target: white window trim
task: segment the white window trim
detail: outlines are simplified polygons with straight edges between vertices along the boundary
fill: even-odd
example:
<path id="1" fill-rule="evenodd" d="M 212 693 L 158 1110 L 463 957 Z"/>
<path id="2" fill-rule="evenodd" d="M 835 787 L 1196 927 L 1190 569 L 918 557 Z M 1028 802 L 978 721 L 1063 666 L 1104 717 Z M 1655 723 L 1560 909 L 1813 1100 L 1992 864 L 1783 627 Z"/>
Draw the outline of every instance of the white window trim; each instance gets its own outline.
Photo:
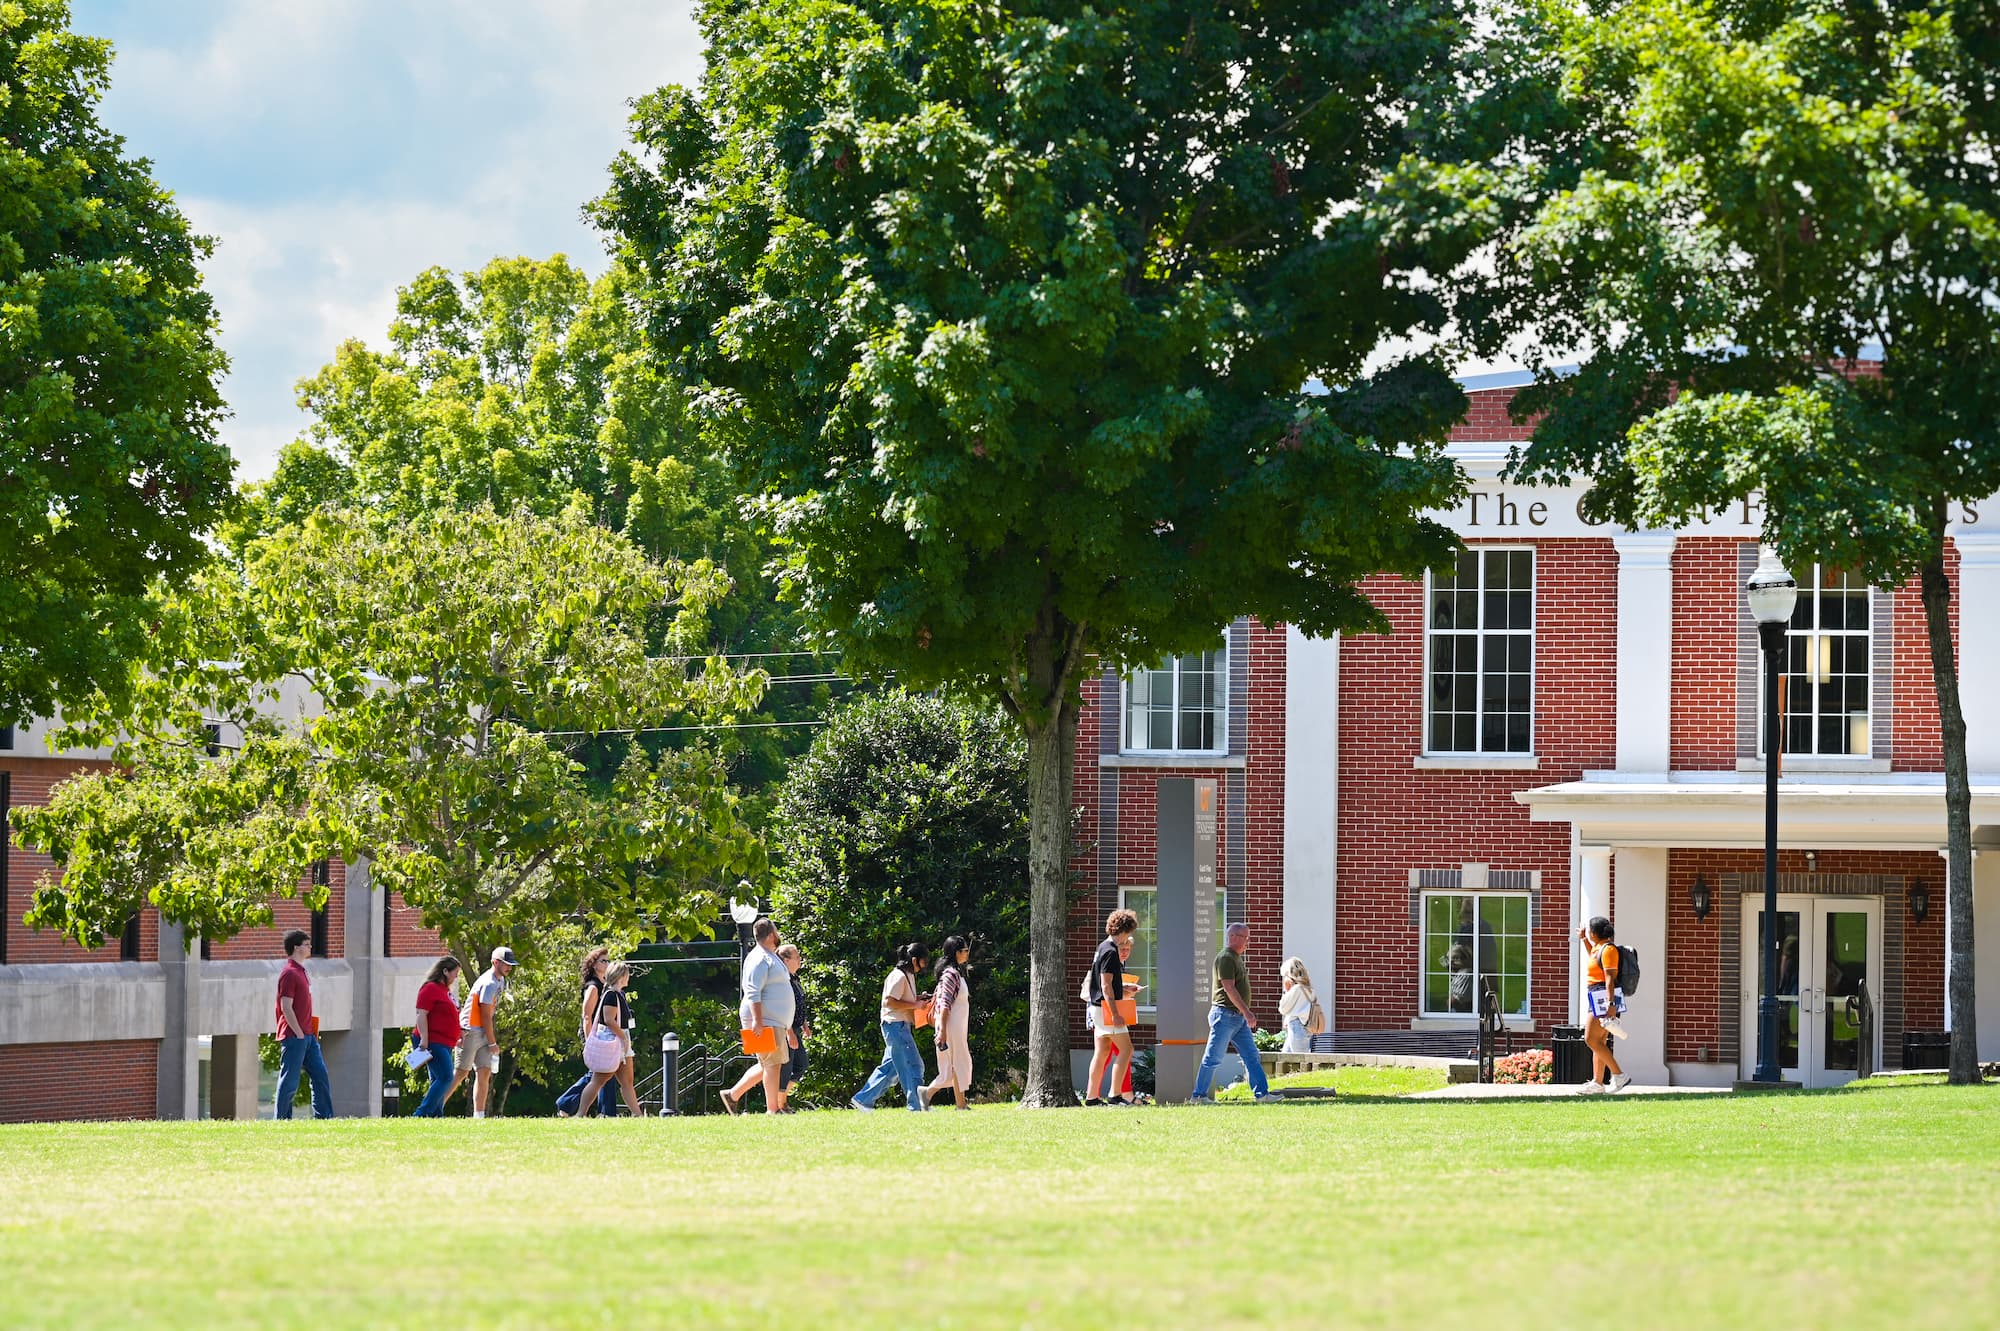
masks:
<path id="1" fill-rule="evenodd" d="M 1231 672 L 1234 666 L 1226 640 L 1217 650 L 1220 656 L 1219 683 L 1220 702 L 1217 707 L 1216 742 L 1213 748 L 1193 749 L 1176 747 L 1158 748 L 1131 745 L 1126 742 L 1130 725 L 1129 674 L 1121 674 L 1119 681 L 1119 723 L 1120 754 L 1130 756 L 1189 756 L 1214 757 L 1228 755 L 1228 733 Z M 1174 672 L 1175 683 L 1174 717 L 1176 734 L 1179 730 L 1181 673 L 1177 666 Z"/>
<path id="2" fill-rule="evenodd" d="M 1157 897 L 1157 887 L 1153 885 L 1121 885 L 1118 890 L 1118 909 L 1132 909 L 1127 896 L 1133 893 L 1145 893 Z M 1157 1006 L 1141 997 L 1134 1009 L 1138 1015 L 1157 1014 Z M 1155 954 L 1153 982 L 1144 993 L 1151 993 L 1157 984 L 1157 911 L 1154 916 L 1154 946 Z M 1219 915 L 1215 922 L 1215 936 L 1219 940 L 1223 935 L 1225 920 Z M 1226 901 L 1226 888 L 1218 885 L 1217 894 L 1219 901 Z"/>
<path id="3" fill-rule="evenodd" d="M 1476 554 L 1522 551 L 1531 554 L 1530 623 L 1527 633 L 1530 642 L 1529 697 L 1529 745 L 1525 751 L 1476 749 L 1464 750 L 1441 750 L 1430 747 L 1431 728 L 1432 658 L 1430 647 L 1434 631 L 1430 623 L 1433 591 L 1433 570 L 1425 570 L 1422 612 L 1422 659 L 1419 677 L 1422 696 L 1422 723 L 1420 759 L 1466 760 L 1478 758 L 1521 761 L 1523 767 L 1536 761 L 1538 733 L 1536 718 L 1541 654 L 1538 648 L 1540 559 L 1536 547 L 1530 544 L 1481 544 L 1467 547 Z M 1475 740 L 1483 733 L 1483 688 L 1475 688 Z M 1482 627 L 1475 635 L 1482 648 L 1478 653 L 1480 675 L 1483 679 L 1483 643 L 1488 631 Z M 1495 636 L 1518 636 L 1517 630 L 1499 630 Z M 1481 596 L 1484 589 L 1484 564 L 1481 560 Z"/>
<path id="4" fill-rule="evenodd" d="M 1871 584 L 1864 584 L 1869 612 L 1869 627 L 1865 633 L 1839 629 L 1830 633 L 1820 628 L 1797 632 L 1787 625 L 1786 650 L 1794 637 L 1861 637 L 1867 644 L 1869 669 L 1863 677 L 1868 681 L 1867 721 L 1870 738 L 1869 752 L 1838 754 L 1786 751 L 1782 767 L 1795 771 L 1890 770 L 1890 761 L 1873 759 L 1877 719 L 1877 693 L 1874 676 L 1874 652 L 1880 627 L 1876 619 L 1878 589 Z M 1768 750 L 1765 661 L 1761 648 L 1758 654 L 1757 718 L 1758 740 L 1756 758 L 1738 761 L 1738 770 L 1762 772 Z M 1812 595 L 1817 603 L 1825 565 L 1813 563 L 1808 582 L 1800 586 L 1800 596 Z M 1788 723 L 1795 715 L 1787 708 L 1783 715 Z"/>
<path id="5" fill-rule="evenodd" d="M 1520 898 L 1527 908 L 1531 925 L 1524 937 L 1527 952 L 1524 978 L 1527 986 L 1524 997 L 1529 1015 L 1503 1014 L 1503 1020 L 1510 1029 L 1521 1029 L 1519 1023 L 1532 1023 L 1534 984 L 1533 900 L 1531 890 L 1470 888 L 1421 888 L 1419 902 L 1417 976 L 1419 1004 L 1417 1020 L 1425 1022 L 1464 1022 L 1477 1025 L 1477 1008 L 1481 977 L 1477 969 L 1477 950 L 1474 954 L 1473 984 L 1475 1011 L 1471 1013 L 1438 1012 L 1425 1008 L 1425 940 L 1428 917 L 1428 903 L 1433 897 Z M 1414 1022 L 1411 1029 L 1420 1029 Z"/>

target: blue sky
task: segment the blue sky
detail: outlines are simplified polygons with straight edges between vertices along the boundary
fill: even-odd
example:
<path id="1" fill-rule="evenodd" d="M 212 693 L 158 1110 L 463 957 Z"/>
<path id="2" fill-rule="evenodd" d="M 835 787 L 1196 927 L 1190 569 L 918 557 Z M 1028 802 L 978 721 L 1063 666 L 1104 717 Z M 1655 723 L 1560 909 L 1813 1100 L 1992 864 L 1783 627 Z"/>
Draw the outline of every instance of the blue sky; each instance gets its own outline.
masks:
<path id="1" fill-rule="evenodd" d="M 74 27 L 112 40 L 117 49 L 102 121 L 147 158 L 198 229 L 219 239 L 207 272 L 233 368 L 224 389 L 234 413 L 223 429 L 244 479 L 268 476 L 279 448 L 305 428 L 292 385 L 327 361 L 343 338 L 382 341 L 397 286 L 428 265 L 473 268 L 494 255 L 566 253 L 593 272 L 604 266 L 600 242 L 578 215 L 625 138 L 626 101 L 660 84 L 696 80 L 702 62 L 687 0 L 73 0 Z"/>

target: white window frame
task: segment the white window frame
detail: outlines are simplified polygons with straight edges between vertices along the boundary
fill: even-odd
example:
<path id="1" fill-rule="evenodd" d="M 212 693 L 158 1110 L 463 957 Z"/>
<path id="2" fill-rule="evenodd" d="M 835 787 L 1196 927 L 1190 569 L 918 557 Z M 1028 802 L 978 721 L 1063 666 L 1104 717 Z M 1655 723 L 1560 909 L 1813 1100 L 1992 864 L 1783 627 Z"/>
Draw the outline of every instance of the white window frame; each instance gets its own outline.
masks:
<path id="1" fill-rule="evenodd" d="M 1432 747 L 1432 716 L 1433 642 L 1435 635 L 1467 636 L 1466 629 L 1437 630 L 1431 625 L 1434 589 L 1434 570 L 1425 570 L 1422 615 L 1423 634 L 1420 685 L 1422 692 L 1421 755 L 1428 758 L 1488 757 L 1513 760 L 1534 758 L 1537 751 L 1536 702 L 1538 697 L 1540 653 L 1538 646 L 1540 563 L 1536 546 L 1524 544 L 1481 544 L 1467 547 L 1477 558 L 1479 585 L 1475 595 L 1483 599 L 1485 592 L 1485 554 L 1522 552 L 1530 555 L 1530 623 L 1526 630 L 1512 628 L 1488 630 L 1484 625 L 1484 613 L 1481 607 L 1481 627 L 1470 632 L 1475 642 L 1476 668 L 1475 676 L 1474 749 L 1443 749 Z M 1528 746 L 1524 750 L 1483 748 L 1485 644 L 1488 637 L 1526 637 L 1529 642 Z"/>
<path id="2" fill-rule="evenodd" d="M 1818 626 L 1822 618 L 1818 607 L 1825 567 L 1815 562 L 1808 580 L 1800 585 L 1800 604 L 1810 595 L 1814 608 L 1814 628 L 1796 629 L 1788 624 L 1786 636 L 1786 685 L 1789 692 L 1791 677 L 1789 669 L 1790 645 L 1796 639 L 1806 639 L 1808 661 L 1814 656 L 1811 646 L 1813 639 L 1860 638 L 1866 643 L 1867 670 L 1862 677 L 1867 681 L 1867 722 L 1869 743 L 1864 750 L 1825 754 L 1816 750 L 1784 751 L 1785 758 L 1833 763 L 1864 762 L 1873 759 L 1877 694 L 1874 676 L 1874 655 L 1876 624 L 1876 589 L 1870 584 L 1862 588 L 1868 607 L 1869 624 L 1866 630 L 1839 629 L 1830 631 Z M 1769 757 L 1765 695 L 1765 663 L 1761 650 L 1758 657 L 1757 720 L 1759 737 L 1758 754 L 1760 760 Z M 1813 723 L 1810 732 L 1817 743 L 1819 718 L 1816 683 L 1811 687 L 1814 700 Z M 1787 725 L 1798 715 L 1787 706 L 1783 714 Z"/>
<path id="3" fill-rule="evenodd" d="M 1141 992 L 1135 1010 L 1141 1014 L 1156 1013 L 1157 1007 L 1151 1000 L 1157 981 L 1157 963 L 1156 958 L 1143 982 L 1146 986 Z M 1120 886 L 1118 904 L 1120 909 L 1134 909 L 1130 899 L 1133 894 L 1144 894 L 1156 898 L 1157 886 Z M 1225 927 L 1226 889 L 1219 883 L 1216 890 L 1217 910 L 1215 925 L 1215 936 L 1220 941 Z M 1157 915 L 1155 910 L 1151 915 L 1155 921 L 1155 935 L 1149 946 L 1153 953 L 1157 953 Z M 1135 957 L 1138 953 L 1138 933 L 1135 932 Z"/>
<path id="4" fill-rule="evenodd" d="M 1417 973 L 1419 1018 L 1425 1020 L 1477 1020 L 1479 995 L 1482 989 L 1477 946 L 1473 956 L 1473 1007 L 1469 1012 L 1435 1011 L 1426 1007 L 1427 937 L 1430 900 L 1441 897 L 1450 898 L 1469 897 L 1481 900 L 1489 898 L 1519 899 L 1527 912 L 1528 926 L 1523 936 L 1526 951 L 1525 959 L 1523 1012 L 1502 1012 L 1505 1021 L 1517 1022 L 1529 1019 L 1533 1011 L 1534 973 L 1533 904 L 1531 891 L 1453 888 L 1427 889 L 1421 891 L 1419 905 Z"/>
<path id="5" fill-rule="evenodd" d="M 1155 754 L 1219 756 L 1228 754 L 1228 733 L 1231 660 L 1227 642 L 1214 649 L 1217 656 L 1218 701 L 1216 705 L 1215 743 L 1211 748 L 1193 749 L 1179 747 L 1153 748 L 1131 743 L 1131 674 L 1122 674 L 1120 678 L 1119 704 L 1120 752 L 1124 754 Z M 1178 736 L 1181 713 L 1182 657 L 1196 653 L 1185 653 L 1168 658 L 1174 664 L 1174 731 Z"/>

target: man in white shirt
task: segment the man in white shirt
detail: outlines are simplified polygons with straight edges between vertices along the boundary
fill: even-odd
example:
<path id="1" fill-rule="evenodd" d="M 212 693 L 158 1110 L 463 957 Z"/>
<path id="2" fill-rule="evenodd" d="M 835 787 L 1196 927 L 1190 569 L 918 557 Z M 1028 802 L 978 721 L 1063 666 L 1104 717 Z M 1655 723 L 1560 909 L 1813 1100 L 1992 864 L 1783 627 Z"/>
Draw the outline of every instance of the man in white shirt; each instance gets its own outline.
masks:
<path id="1" fill-rule="evenodd" d="M 767 1115 L 785 1112 L 783 1074 L 797 1036 L 792 1027 L 795 1010 L 790 971 L 778 951 L 781 941 L 777 927 L 767 918 L 759 918 L 754 927 L 755 947 L 747 954 L 742 968 L 740 1017 L 747 1047 L 767 1032 L 769 1048 L 757 1048 L 757 1066 L 747 1071 L 737 1084 L 721 1094 L 724 1106 L 733 1115 L 742 1113 L 741 1100 L 761 1080 L 764 1087 Z"/>
<path id="2" fill-rule="evenodd" d="M 483 1119 L 486 1115 L 492 1075 L 497 1071 L 500 1051 L 494 1032 L 494 1010 L 517 963 L 511 948 L 503 946 L 493 949 L 490 966 L 469 988 L 461 1013 L 462 1037 L 458 1053 L 459 1064 L 453 1081 L 445 1096 L 446 1102 L 469 1073 L 476 1072 L 473 1094 L 473 1119 Z"/>

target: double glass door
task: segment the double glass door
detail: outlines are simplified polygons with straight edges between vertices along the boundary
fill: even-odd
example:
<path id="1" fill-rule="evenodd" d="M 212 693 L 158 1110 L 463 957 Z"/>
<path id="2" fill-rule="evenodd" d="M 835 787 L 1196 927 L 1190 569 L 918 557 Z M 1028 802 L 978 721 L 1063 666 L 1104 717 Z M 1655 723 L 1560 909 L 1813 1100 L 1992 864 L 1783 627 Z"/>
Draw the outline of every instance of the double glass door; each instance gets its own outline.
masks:
<path id="1" fill-rule="evenodd" d="M 1779 1004 L 1779 1060 L 1783 1077 L 1810 1086 L 1837 1086 L 1857 1077 L 1862 1061 L 1860 1023 L 1848 1004 L 1865 981 L 1875 1002 L 1880 1002 L 1881 946 L 1881 899 L 1779 895 L 1776 919 L 1780 950 L 1775 989 Z M 1761 892 L 1744 897 L 1743 916 L 1741 1071 L 1748 1079 L 1757 1063 L 1759 1007 L 1764 988 L 1764 953 L 1768 927 Z M 1869 1061 L 1879 1067 L 1879 1033 Z"/>

